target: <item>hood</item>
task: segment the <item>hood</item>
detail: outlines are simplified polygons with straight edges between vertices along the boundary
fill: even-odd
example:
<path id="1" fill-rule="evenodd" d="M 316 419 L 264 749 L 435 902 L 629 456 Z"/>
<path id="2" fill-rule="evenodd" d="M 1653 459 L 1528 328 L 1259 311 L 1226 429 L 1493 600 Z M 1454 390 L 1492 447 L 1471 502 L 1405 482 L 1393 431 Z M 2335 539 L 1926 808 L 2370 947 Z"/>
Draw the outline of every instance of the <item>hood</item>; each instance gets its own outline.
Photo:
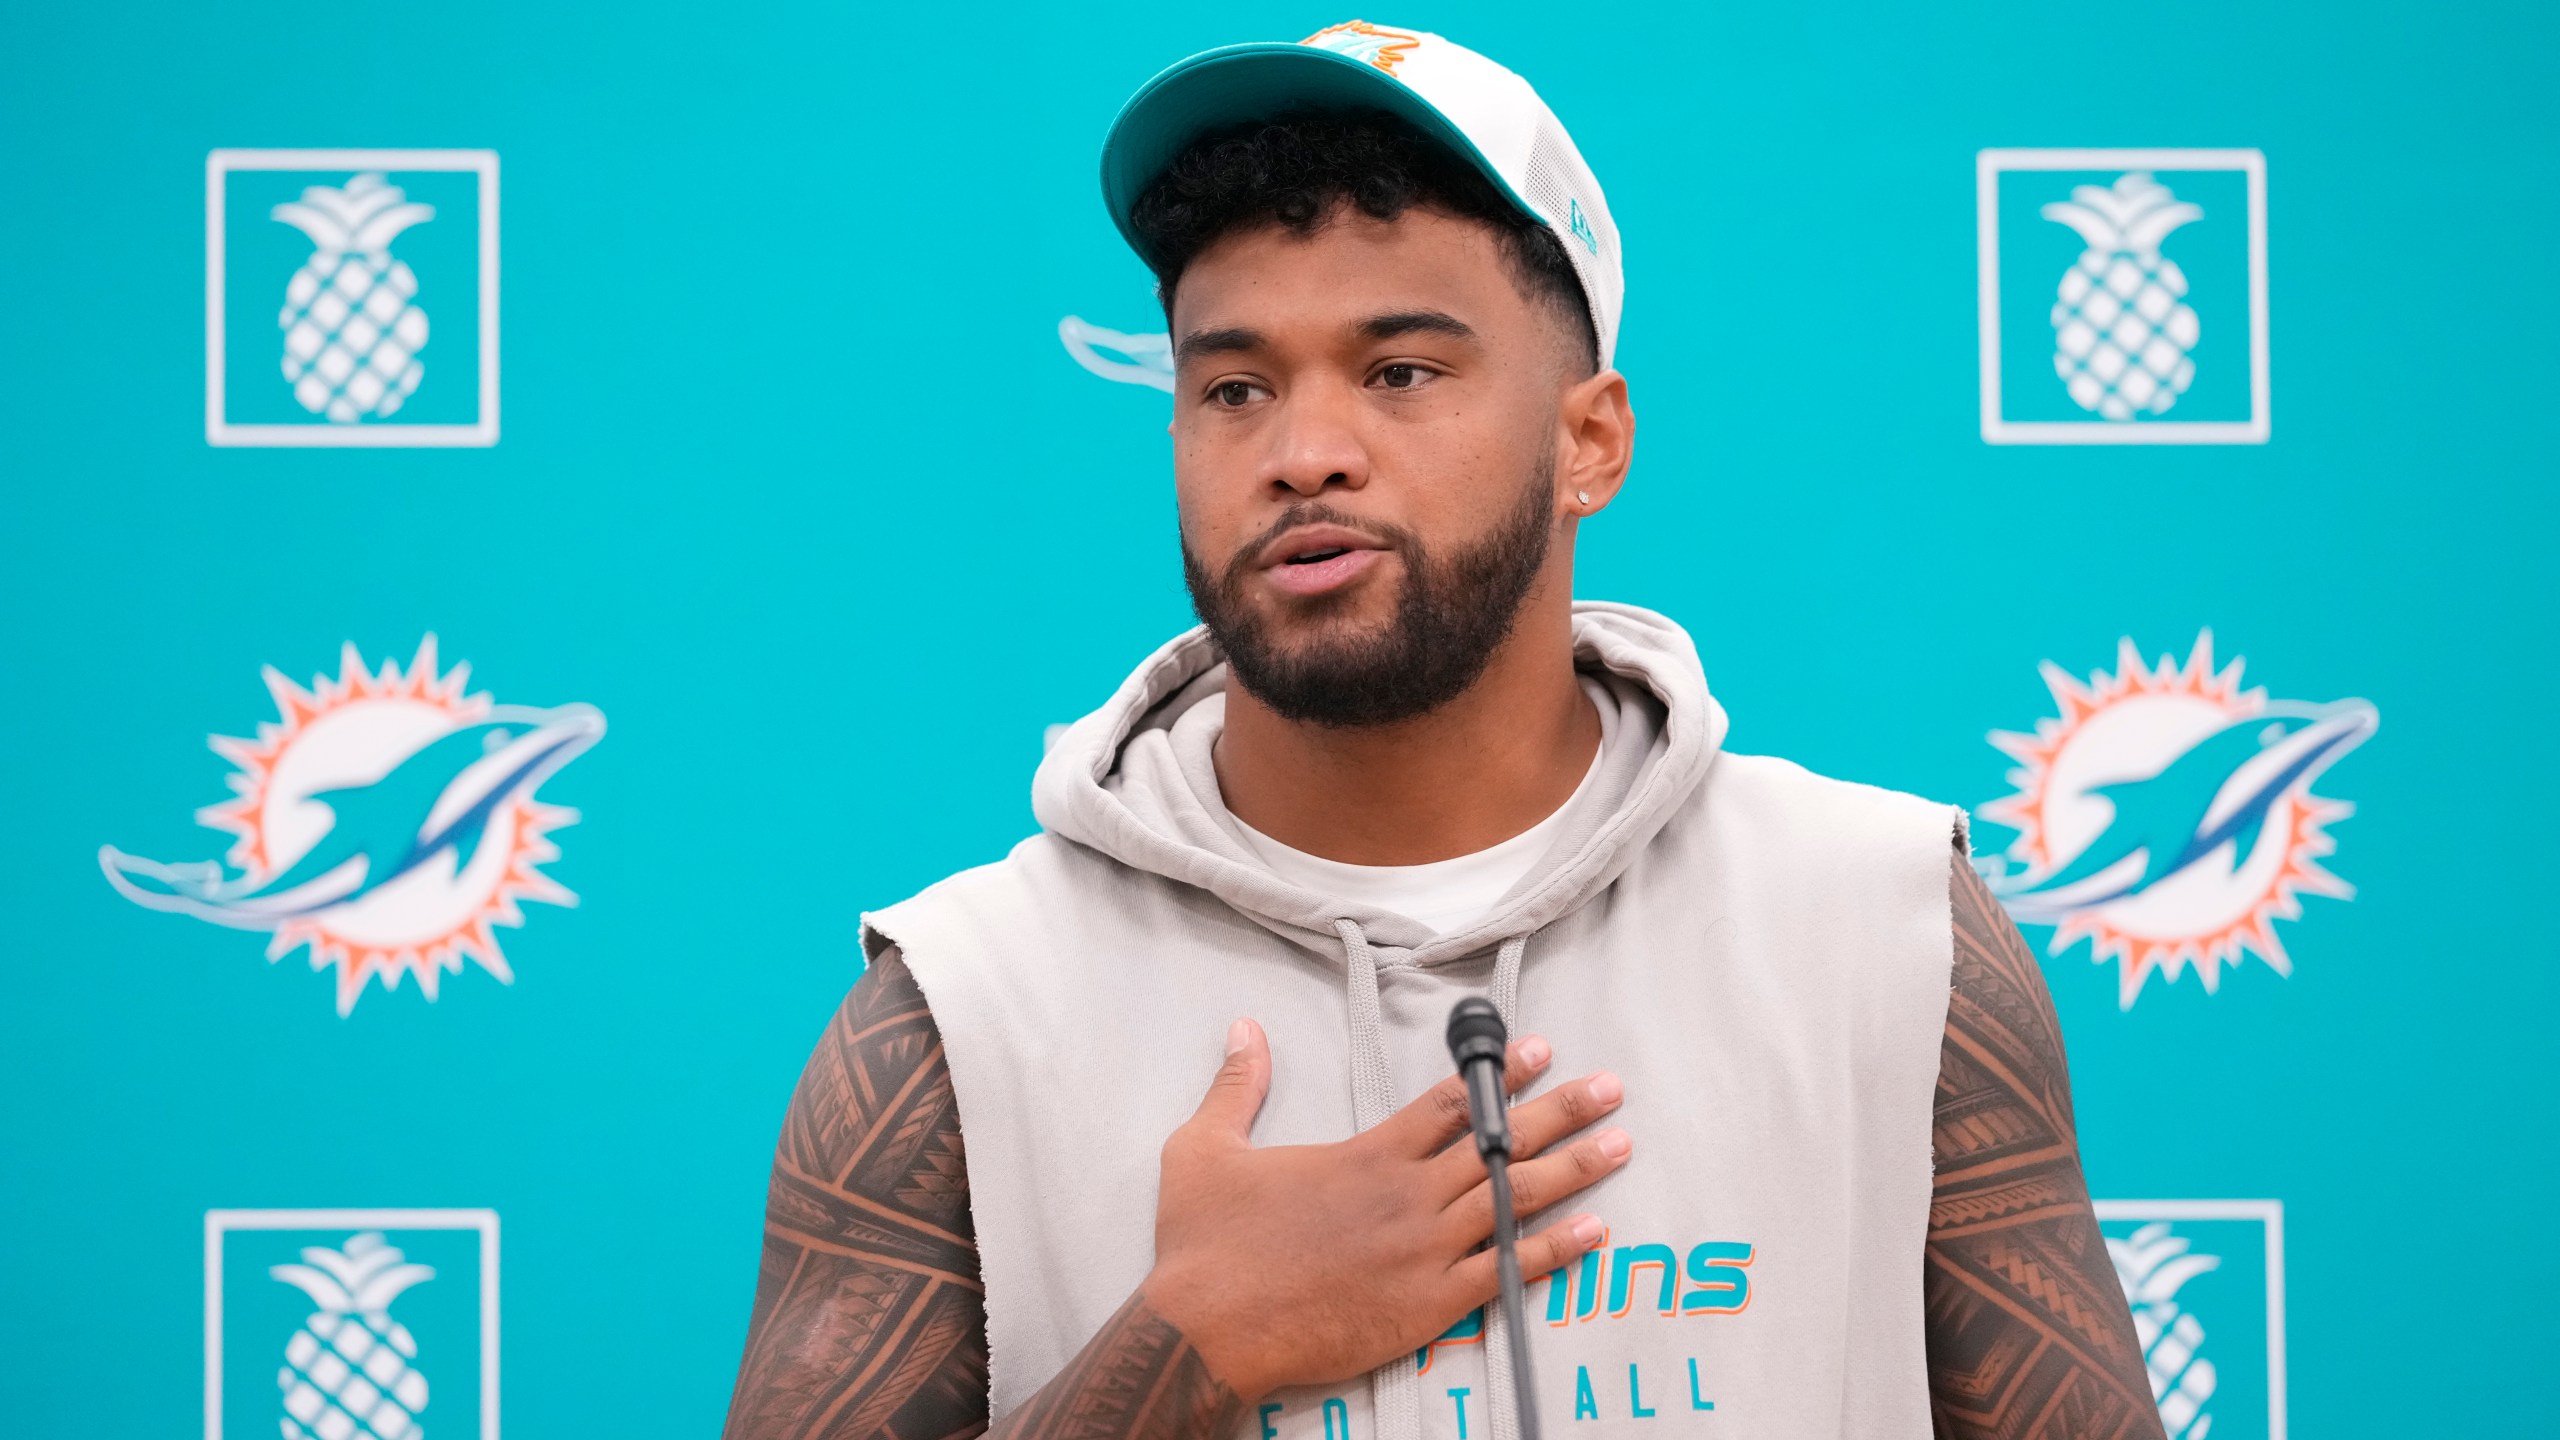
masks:
<path id="1" fill-rule="evenodd" d="M 1151 655 L 1101 708 L 1069 727 L 1038 769 L 1033 788 L 1034 815 L 1045 829 L 1139 870 L 1196 886 L 1286 938 L 1339 960 L 1345 921 L 1388 957 L 1423 966 L 1460 958 L 1545 927 L 1606 889 L 1695 790 L 1722 743 L 1727 718 L 1708 691 L 1694 645 L 1682 628 L 1659 614 L 1628 605 L 1583 601 L 1574 606 L 1575 662 L 1602 717 L 1600 769 L 1551 851 L 1489 916 L 1468 930 L 1435 936 L 1411 918 L 1308 890 L 1282 880 L 1255 860 L 1230 827 L 1212 763 L 1213 746 L 1223 727 L 1227 666 L 1222 652 L 1204 628 L 1187 632 Z"/>

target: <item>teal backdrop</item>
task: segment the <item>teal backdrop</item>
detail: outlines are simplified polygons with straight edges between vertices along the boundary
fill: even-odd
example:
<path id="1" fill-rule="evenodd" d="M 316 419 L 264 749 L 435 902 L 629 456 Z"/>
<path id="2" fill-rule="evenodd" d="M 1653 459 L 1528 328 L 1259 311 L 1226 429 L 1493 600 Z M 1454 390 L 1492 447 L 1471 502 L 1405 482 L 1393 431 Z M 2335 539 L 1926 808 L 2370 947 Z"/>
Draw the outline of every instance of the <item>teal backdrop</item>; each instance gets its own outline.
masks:
<path id="1" fill-rule="evenodd" d="M 1213 43 L 1299 36 L 1348 15 L 1311 7 L 436 6 L 354 11 L 160 4 L 16 6 L 0 14 L 0 866 L 8 900 L 0 1045 L 0 1432 L 169 1437 L 205 1424 L 208 1211 L 495 1211 L 502 1420 L 515 1435 L 701 1436 L 717 1429 L 744 1337 L 769 1152 L 799 1064 L 859 966 L 856 920 L 1023 835 L 1044 728 L 1084 713 L 1189 617 L 1173 550 L 1164 393 L 1079 369 L 1060 319 L 1144 335 L 1163 323 L 1097 200 L 1097 142 L 1120 100 L 1165 62 Z M 2041 663 L 2078 677 L 2211 644 L 2275 700 L 2368 701 L 2382 726 L 2313 783 L 2342 804 L 2319 865 L 2354 887 L 2272 921 L 2287 956 L 2153 975 L 2132 999 L 2084 938 L 2049 959 L 2092 1186 L 2130 1237 L 2150 1202 L 2275 1202 L 2281 1265 L 2224 1229 L 2180 1231 L 2228 1262 L 2187 1292 L 2231 1372 L 2214 1435 L 2268 1433 L 2264 1274 L 2280 1274 L 2285 1421 L 2298 1437 L 2560 1434 L 2560 1403 L 2532 1375 L 2552 1343 L 2553 944 L 2534 908 L 2553 877 L 2553 573 L 2560 24 L 2543 4 L 1539 5 L 1414 3 L 1368 18 L 1440 31 L 1523 70 L 1571 126 L 1625 232 L 1629 303 L 1619 355 L 1642 426 L 1631 485 L 1581 536 L 1580 591 L 1665 610 L 1694 633 L 1740 748 L 1978 808 L 2009 795 L 2015 761 L 1986 740 L 2057 715 Z M 501 705 L 595 707 L 611 728 L 539 790 L 576 814 L 539 870 L 576 897 L 497 931 L 513 982 L 478 964 L 354 996 L 262 934 L 136 903 L 108 882 L 100 849 L 180 863 L 225 855 L 232 837 L 198 823 L 238 766 L 206 745 L 279 719 L 263 666 L 307 688 L 351 647 L 377 673 L 428 637 Z M 497 172 L 499 426 L 493 446 L 208 444 L 207 171 L 216 150 L 491 151 Z M 2263 157 L 2270 431 L 2264 444 L 1994 444 L 1984 440 L 1978 155 L 2033 148 L 2257 150 Z M 242 422 L 319 428 L 278 378 L 274 313 L 308 245 L 266 207 L 354 170 L 322 163 L 287 185 L 237 178 L 224 360 Z M 2166 240 L 2203 323 L 2190 416 L 2247 415 L 2244 185 L 2161 163 L 2207 217 Z M 477 329 L 467 182 L 390 166 L 444 209 L 397 240 L 434 328 L 412 422 L 468 421 Z M 2011 418 L 2105 427 L 2053 389 L 2043 314 L 2080 244 L 2025 192 L 1999 203 L 2004 292 Z M 432 1433 L 471 1432 L 473 1305 L 413 1289 Z M 305 1298 L 234 1264 L 229 1344 L 279 1351 Z M 393 1239 L 450 1277 L 479 1252 L 431 1229 Z M 224 1433 L 270 1434 L 258 1399 Z"/>

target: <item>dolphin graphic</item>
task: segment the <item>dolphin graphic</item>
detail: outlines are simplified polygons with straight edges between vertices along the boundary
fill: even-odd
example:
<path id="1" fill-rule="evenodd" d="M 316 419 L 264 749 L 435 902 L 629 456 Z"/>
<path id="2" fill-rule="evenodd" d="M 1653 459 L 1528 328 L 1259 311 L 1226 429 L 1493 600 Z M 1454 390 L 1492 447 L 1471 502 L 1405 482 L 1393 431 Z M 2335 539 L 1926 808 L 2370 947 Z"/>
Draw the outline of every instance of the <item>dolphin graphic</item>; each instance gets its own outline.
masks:
<path id="1" fill-rule="evenodd" d="M 165 864 L 102 846 L 99 862 L 115 890 L 140 904 L 245 929 L 271 929 L 291 919 L 355 901 L 448 852 L 455 872 L 470 864 L 499 805 L 532 790 L 602 737 L 604 717 L 590 705 L 574 704 L 550 709 L 496 706 L 485 721 L 464 725 L 415 749 L 374 781 L 311 792 L 307 799 L 326 805 L 333 814 L 329 829 L 283 872 L 263 880 L 228 873 L 217 861 Z"/>
<path id="2" fill-rule="evenodd" d="M 2351 699 L 2328 705 L 2279 705 L 2211 732 L 2151 775 L 2090 786 L 2087 793 L 2105 797 L 2115 812 L 2104 830 L 2061 868 L 2043 876 L 2018 876 L 2008 885 L 1994 888 L 2017 919 L 2049 922 L 2063 914 L 2142 892 L 2230 844 L 2232 870 L 2244 865 L 2258 841 L 2268 812 L 2277 799 L 2319 774 L 2378 730 L 2378 710 L 2367 701 Z"/>
<path id="3" fill-rule="evenodd" d="M 1074 361 L 1090 372 L 1108 380 L 1147 386 L 1169 392 L 1175 388 L 1175 370 L 1170 338 L 1166 333 L 1128 334 L 1097 326 L 1072 315 L 1061 319 L 1058 330 L 1061 341 Z"/>

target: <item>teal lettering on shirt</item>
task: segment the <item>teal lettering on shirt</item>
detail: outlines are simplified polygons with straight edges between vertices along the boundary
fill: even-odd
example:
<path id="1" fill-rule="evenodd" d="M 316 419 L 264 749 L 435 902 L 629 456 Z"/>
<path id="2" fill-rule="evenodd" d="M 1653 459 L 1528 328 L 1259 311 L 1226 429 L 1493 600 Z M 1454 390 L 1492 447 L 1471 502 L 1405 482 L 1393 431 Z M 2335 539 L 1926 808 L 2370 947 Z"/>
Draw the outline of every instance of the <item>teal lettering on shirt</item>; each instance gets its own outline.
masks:
<path id="1" fill-rule="evenodd" d="M 1680 1269 L 1679 1255 L 1669 1246 L 1657 1242 L 1616 1247 L 1613 1252 L 1608 1311 L 1613 1317 L 1627 1314 L 1635 1301 L 1634 1285 L 1635 1271 L 1645 1267 L 1653 1267 L 1659 1275 L 1657 1310 L 1666 1316 L 1678 1313 L 1677 1292 Z"/>
<path id="2" fill-rule="evenodd" d="M 1685 1264 L 1691 1291 L 1680 1303 L 1681 1314 L 1736 1313 L 1747 1307 L 1750 1297 L 1750 1277 L 1747 1268 L 1754 1262 L 1756 1247 L 1748 1243 L 1708 1241 L 1694 1246 L 1689 1252 Z"/>

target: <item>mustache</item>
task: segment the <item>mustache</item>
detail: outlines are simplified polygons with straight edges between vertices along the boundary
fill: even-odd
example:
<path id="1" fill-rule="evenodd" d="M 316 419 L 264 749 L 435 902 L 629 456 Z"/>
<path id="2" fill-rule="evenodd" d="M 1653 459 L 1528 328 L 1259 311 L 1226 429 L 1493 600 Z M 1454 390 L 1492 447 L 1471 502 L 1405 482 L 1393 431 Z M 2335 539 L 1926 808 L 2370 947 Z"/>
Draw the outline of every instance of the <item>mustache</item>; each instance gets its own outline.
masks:
<path id="1" fill-rule="evenodd" d="M 1254 559 L 1285 533 L 1302 525 L 1333 525 L 1362 534 L 1389 547 L 1416 554 L 1423 549 L 1419 537 L 1405 527 L 1356 516 L 1320 501 L 1304 501 L 1293 504 L 1260 533 L 1237 548 L 1224 568 L 1223 584 L 1239 588 L 1254 569 Z"/>

